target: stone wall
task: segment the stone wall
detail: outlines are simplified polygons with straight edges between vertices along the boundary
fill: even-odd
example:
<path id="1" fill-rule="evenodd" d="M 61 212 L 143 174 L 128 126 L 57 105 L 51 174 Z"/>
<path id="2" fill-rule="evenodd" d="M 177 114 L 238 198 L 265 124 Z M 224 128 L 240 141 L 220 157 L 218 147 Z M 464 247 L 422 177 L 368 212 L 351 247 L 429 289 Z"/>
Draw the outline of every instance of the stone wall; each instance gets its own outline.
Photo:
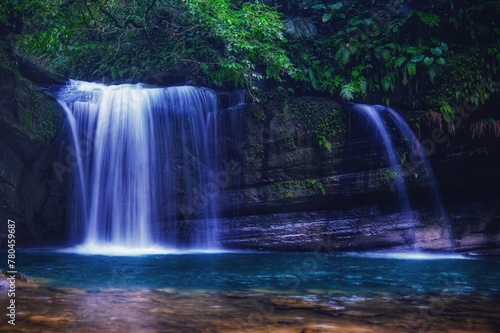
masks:
<path id="1" fill-rule="evenodd" d="M 31 81 L 20 75 L 20 69 L 16 67 L 18 63 L 12 58 L 0 65 L 0 221 L 1 228 L 0 233 L 5 235 L 7 219 L 16 221 L 16 240 L 18 245 L 31 245 L 57 243 L 63 239 L 65 231 L 67 178 L 58 173 L 57 166 L 65 163 L 63 158 L 65 135 L 61 133 L 65 117 L 57 102 Z"/>
<path id="2" fill-rule="evenodd" d="M 466 125 L 454 136 L 444 133 L 448 140 L 439 140 L 431 147 L 426 139 L 432 138 L 437 124 L 428 124 L 422 114 L 414 129 L 420 136 L 436 175 L 444 207 L 444 214 L 440 211 L 424 170 L 418 167 L 409 170 L 405 177 L 409 191 L 411 210 L 410 214 L 402 212 L 394 189 L 381 171 L 386 170 L 383 153 L 375 148 L 378 139 L 368 127 L 346 107 L 339 105 L 331 100 L 305 97 L 295 98 L 278 98 L 263 103 L 250 105 L 241 113 L 239 134 L 231 140 L 234 144 L 227 159 L 231 161 L 231 184 L 222 184 L 219 199 L 220 210 L 219 233 L 224 247 L 290 251 L 314 250 L 319 244 L 327 244 L 335 250 L 383 249 L 387 248 L 459 251 L 487 251 L 500 247 L 500 194 L 499 190 L 500 142 L 492 138 L 472 141 Z M 337 120 L 327 138 L 331 145 L 330 151 L 318 142 L 318 128 L 292 111 L 293 107 L 309 105 L 311 115 L 330 112 Z M 418 114 L 405 114 L 409 120 Z"/>

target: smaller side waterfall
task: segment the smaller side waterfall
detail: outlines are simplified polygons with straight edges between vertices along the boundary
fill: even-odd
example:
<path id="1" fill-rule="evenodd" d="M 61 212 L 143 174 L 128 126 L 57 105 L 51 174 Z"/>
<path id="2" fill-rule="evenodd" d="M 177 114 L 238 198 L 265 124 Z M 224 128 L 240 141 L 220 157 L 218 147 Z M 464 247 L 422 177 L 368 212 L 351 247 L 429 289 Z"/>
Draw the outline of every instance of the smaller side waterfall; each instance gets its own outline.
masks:
<path id="1" fill-rule="evenodd" d="M 436 178 L 433 170 L 420 142 L 403 118 L 392 108 L 386 107 L 384 109 L 396 125 L 399 131 L 406 140 L 409 153 L 407 158 L 409 166 L 408 168 L 403 167 L 403 175 L 415 169 L 421 170 L 420 172 L 427 177 L 432 194 L 432 197 L 437 213 L 444 222 L 448 225 L 448 219 L 443 205 Z"/>
<path id="2" fill-rule="evenodd" d="M 437 214 L 444 224 L 448 225 L 447 217 L 442 202 L 439 192 L 438 185 L 431 166 L 418 139 L 401 116 L 394 110 L 388 107 L 379 105 L 367 105 L 359 104 L 354 106 L 353 109 L 364 117 L 380 138 L 384 146 L 389 164 L 389 168 L 396 176 L 393 180 L 392 184 L 398 196 L 401 209 L 410 219 L 415 219 L 411 211 L 411 206 L 407 189 L 406 179 L 415 175 L 419 177 L 426 177 L 432 194 L 432 200 Z M 393 136 L 388 129 L 389 123 L 393 123 L 396 127 L 400 139 L 405 142 L 406 149 L 405 154 L 405 159 L 410 159 L 411 164 L 399 157 Z"/>
<path id="3" fill-rule="evenodd" d="M 383 143 L 390 165 L 389 164 L 390 169 L 398 175 L 402 175 L 402 169 L 397 157 L 396 151 L 390 134 L 386 128 L 385 122 L 377 107 L 369 105 L 363 105 L 359 104 L 354 106 L 354 110 L 355 110 L 367 119 L 369 124 L 373 127 Z M 410 207 L 408 195 L 404 178 L 399 176 L 394 179 L 394 183 L 402 210 L 406 213 L 410 213 Z"/>

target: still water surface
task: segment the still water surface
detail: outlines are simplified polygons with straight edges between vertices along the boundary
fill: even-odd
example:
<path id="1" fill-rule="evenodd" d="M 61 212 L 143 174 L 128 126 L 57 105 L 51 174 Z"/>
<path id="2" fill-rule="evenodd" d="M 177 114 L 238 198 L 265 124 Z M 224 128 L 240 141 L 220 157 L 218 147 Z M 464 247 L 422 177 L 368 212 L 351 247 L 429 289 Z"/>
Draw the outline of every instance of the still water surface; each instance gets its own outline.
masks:
<path id="1" fill-rule="evenodd" d="M 254 289 L 267 289 L 277 291 L 295 291 L 299 293 L 312 289 L 324 291 L 339 290 L 357 295 L 375 292 L 402 293 L 453 292 L 462 294 L 473 293 L 493 294 L 498 292 L 500 287 L 500 258 L 474 258 L 457 255 L 430 255 L 414 253 L 354 253 L 332 254 L 319 253 L 235 252 L 207 253 L 181 253 L 159 255 L 127 256 L 87 255 L 49 251 L 26 251 L 19 254 L 18 265 L 26 275 L 43 279 L 51 286 L 68 287 L 89 290 L 113 288 L 138 289 L 151 288 L 173 288 L 181 290 L 246 291 Z"/>

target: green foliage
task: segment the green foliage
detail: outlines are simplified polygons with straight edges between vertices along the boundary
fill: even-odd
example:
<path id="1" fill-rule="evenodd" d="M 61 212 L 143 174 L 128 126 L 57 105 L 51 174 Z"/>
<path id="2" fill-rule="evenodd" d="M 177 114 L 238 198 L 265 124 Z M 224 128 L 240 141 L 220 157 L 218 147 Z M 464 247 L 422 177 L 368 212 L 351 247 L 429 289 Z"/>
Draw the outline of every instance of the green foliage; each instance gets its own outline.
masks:
<path id="1" fill-rule="evenodd" d="M 273 183 L 271 189 L 273 196 L 278 198 L 289 197 L 297 197 L 309 195 L 315 195 L 319 194 L 326 195 L 326 190 L 324 184 L 315 179 L 307 179 L 305 180 L 287 180 Z"/>
<path id="2" fill-rule="evenodd" d="M 500 87 L 493 82 L 493 76 L 498 70 L 499 63 L 497 57 L 498 55 L 496 47 L 475 46 L 477 47 L 468 47 L 453 54 L 445 65 L 438 68 L 438 73 L 434 85 L 430 85 L 423 92 L 423 97 L 420 103 L 428 105 L 440 110 L 443 115 L 445 120 L 450 120 L 454 115 L 454 109 L 452 105 L 466 102 L 473 105 L 479 105 L 483 104 L 494 94 L 498 92 Z"/>
<path id="3" fill-rule="evenodd" d="M 417 10 L 415 13 L 426 26 L 431 27 L 438 27 L 440 22 L 440 19 L 438 15 L 425 12 L 421 10 Z"/>
<path id="4" fill-rule="evenodd" d="M 327 5 L 321 4 L 315 5 L 311 7 L 313 9 L 325 11 L 321 19 L 323 23 L 327 22 L 328 21 L 333 17 L 343 19 L 345 19 L 345 14 L 339 12 L 339 10 L 343 7 L 343 3 L 341 2 L 336 2 L 338 3 Z"/>
<path id="5" fill-rule="evenodd" d="M 440 110 L 445 120 L 445 121 L 449 122 L 455 115 L 455 110 L 450 104 L 446 102 L 442 102 L 441 107 L 440 105 Z"/>
<path id="6" fill-rule="evenodd" d="M 304 73 L 303 80 L 309 82 L 314 90 L 324 91 L 350 101 L 375 95 L 386 103 L 406 92 L 414 104 L 425 86 L 438 81 L 440 75 L 444 74 L 443 68 L 448 66 L 450 57 L 454 57 L 457 49 L 463 44 L 462 36 L 473 31 L 475 39 L 493 45 L 500 35 L 500 29 L 493 24 L 489 29 L 477 28 L 487 22 L 493 22 L 500 13 L 499 4 L 493 1 L 487 1 L 480 3 L 467 1 L 460 6 L 444 1 L 437 1 L 432 8 L 415 1 L 392 0 L 387 2 L 352 2 L 348 1 L 328 3 L 317 1 L 310 5 L 318 23 L 317 32 L 312 43 L 296 42 L 290 50 L 295 63 Z M 488 61 L 485 65 L 495 72 L 500 59 L 497 51 L 497 59 Z M 456 33 L 451 34 L 447 33 L 454 28 L 450 24 L 452 17 L 458 24 Z M 459 88 L 454 91 L 460 95 Z"/>
<path id="7" fill-rule="evenodd" d="M 50 20 L 57 16 L 60 12 L 60 8 L 64 2 L 63 0 L 54 0 L 45 2 L 40 0 L 25 0 L 21 1 L 15 0 L 4 0 L 0 2 L 0 21 L 2 30 L 0 35 L 9 34 L 30 34 L 40 28 L 50 23 Z"/>
<path id="8" fill-rule="evenodd" d="M 287 111 L 290 115 L 295 117 L 309 130 L 313 130 L 316 135 L 319 146 L 331 152 L 334 150 L 331 142 L 331 138 L 343 134 L 345 130 L 345 114 L 337 103 L 332 102 L 326 99 L 321 99 L 315 98 L 313 99 L 305 98 L 295 99 L 287 103 Z"/>
<path id="9" fill-rule="evenodd" d="M 266 116 L 263 111 L 259 110 L 258 112 L 254 113 L 255 118 L 259 121 L 261 122 L 265 122 L 266 120 Z"/>
<path id="10" fill-rule="evenodd" d="M 223 50 L 219 50 L 214 58 L 215 63 L 207 64 L 201 70 L 217 85 L 221 86 L 224 81 L 232 81 L 241 86 L 248 85 L 251 81 L 251 76 L 257 64 L 266 64 L 266 77 L 280 81 L 282 74 L 294 75 L 294 70 L 282 46 L 286 41 L 282 33 L 284 29 L 283 24 L 277 12 L 259 2 L 253 3 L 244 3 L 240 10 L 232 10 L 230 0 L 188 0 L 186 4 L 189 14 L 193 17 L 193 21 L 200 26 L 208 39 L 216 37 L 224 46 Z"/>
<path id="11" fill-rule="evenodd" d="M 400 177 L 399 173 L 396 171 L 388 169 L 384 169 L 382 170 L 378 170 L 377 174 L 378 176 L 379 181 L 383 182 L 381 183 L 389 184 L 397 178 Z"/>
<path id="12" fill-rule="evenodd" d="M 354 85 L 354 83 L 350 82 L 350 83 L 343 85 L 341 89 L 340 96 L 341 98 L 349 100 L 353 100 L 354 99 L 354 95 L 356 91 L 356 89 Z"/>
<path id="13" fill-rule="evenodd" d="M 55 1 L 27 0 L 23 1 L 5 0 L 0 3 L 0 24 L 2 34 L 16 35 L 15 41 L 24 52 L 36 55 L 42 64 L 66 76 L 91 80 L 134 81 L 165 76 L 192 79 L 194 84 L 227 87 L 251 87 L 257 81 L 268 78 L 278 82 L 287 81 L 283 85 L 293 90 L 310 90 L 351 101 L 367 98 L 383 101 L 387 104 L 404 98 L 411 99 L 411 107 L 429 103 L 436 110 L 462 99 L 467 99 L 474 103 L 484 103 L 495 90 L 486 84 L 476 89 L 479 81 L 492 83 L 487 74 L 497 75 L 500 59 L 499 45 L 500 27 L 494 24 L 500 15 L 500 3 L 494 0 L 453 2 L 438 0 L 430 6 L 414 0 L 366 1 L 343 1 L 293 0 L 269 7 L 270 1 L 212 0 L 157 0 L 137 1 L 107 0 Z M 479 59 L 472 55 L 466 66 L 457 67 L 457 60 L 480 49 Z M 455 86 L 445 82 L 443 87 L 436 88 L 448 74 L 459 79 Z"/>
<path id="14" fill-rule="evenodd" d="M 332 145 L 330 141 L 326 138 L 324 134 L 318 134 L 317 137 L 319 146 L 322 147 L 326 148 L 329 152 L 332 152 Z"/>
<path id="15" fill-rule="evenodd" d="M 319 182 L 315 179 L 308 179 L 305 181 L 306 187 L 307 187 L 319 192 L 324 195 L 326 194 L 326 191 L 323 183 Z"/>
<path id="16" fill-rule="evenodd" d="M 252 80 L 264 77 L 279 81 L 286 76 L 295 76 L 296 72 L 286 54 L 284 47 L 286 40 L 283 35 L 284 25 L 277 11 L 259 2 L 243 4 L 237 8 L 229 0 L 147 1 L 143 2 L 133 1 L 101 0 L 87 1 L 61 3 L 52 19 L 33 36 L 24 36 L 21 45 L 25 51 L 36 54 L 42 62 L 53 70 L 72 77 L 91 79 L 102 79 L 128 81 L 137 81 L 147 74 L 166 73 L 170 75 L 182 73 L 205 84 L 218 86 L 229 85 L 247 87 L 252 84 Z"/>
<path id="17" fill-rule="evenodd" d="M 401 165 L 405 164 L 408 159 L 408 152 L 403 152 L 401 156 L 400 161 Z"/>

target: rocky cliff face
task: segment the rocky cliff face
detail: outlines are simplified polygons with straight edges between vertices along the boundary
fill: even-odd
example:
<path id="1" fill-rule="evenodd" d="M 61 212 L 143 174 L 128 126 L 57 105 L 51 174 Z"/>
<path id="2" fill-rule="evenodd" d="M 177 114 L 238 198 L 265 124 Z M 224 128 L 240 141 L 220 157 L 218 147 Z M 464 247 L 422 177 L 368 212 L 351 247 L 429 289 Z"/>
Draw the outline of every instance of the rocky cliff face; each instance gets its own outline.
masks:
<path id="1" fill-rule="evenodd" d="M 1 234 L 5 235 L 7 219 L 16 221 L 16 239 L 18 245 L 27 244 L 33 245 L 47 244 L 61 240 L 64 235 L 64 222 L 66 218 L 66 192 L 68 184 L 60 166 L 64 166 L 63 154 L 65 137 L 60 137 L 64 116 L 56 101 L 29 80 L 19 74 L 20 71 L 13 57 L 0 64 L 0 205 Z M 9 57 L 8 53 L 1 53 L 5 57 Z"/>
<path id="2" fill-rule="evenodd" d="M 414 249 L 487 252 L 500 247 L 500 195 L 499 191 L 500 143 L 493 138 L 471 139 L 469 119 L 457 124 L 454 135 L 442 130 L 435 118 L 413 112 L 405 114 L 424 147 L 436 174 L 444 205 L 446 216 L 441 215 L 429 185 L 430 179 L 409 153 L 400 149 L 399 157 L 404 163 L 404 175 L 394 175 L 387 172 L 387 162 L 377 137 L 365 122 L 353 113 L 348 106 L 339 104 L 330 99 L 275 95 L 260 103 L 249 104 L 243 108 L 230 108 L 220 114 L 220 121 L 226 125 L 224 137 L 220 142 L 225 158 L 214 180 L 219 192 L 219 232 L 221 244 L 228 248 L 295 251 L 318 250 Z M 61 244 L 67 237 L 72 209 L 67 194 L 73 169 L 68 135 L 64 127 L 65 116 L 56 102 L 33 83 L 45 80 L 31 68 L 27 79 L 20 75 L 18 69 L 2 64 L 0 91 L 0 218 L 16 220 L 17 237 L 24 244 L 34 245 Z M 404 176 L 409 189 L 411 212 L 401 210 L 393 183 L 395 176 Z M 185 232 L 206 225 L 195 216 L 178 213 L 177 222 Z M 221 102 L 229 105 L 235 103 L 230 95 L 221 95 Z"/>
<path id="3" fill-rule="evenodd" d="M 500 194 L 499 190 L 500 142 L 491 138 L 474 141 L 470 139 L 469 124 L 464 122 L 453 135 L 439 129 L 438 124 L 428 122 L 429 115 L 408 114 L 407 118 L 414 122 L 414 130 L 420 134 L 420 140 L 435 172 L 444 207 L 444 214 L 439 210 L 438 199 L 432 194 L 431 181 L 417 160 L 411 160 L 412 155 L 401 151 L 400 157 L 404 163 L 404 176 L 409 190 L 411 213 L 401 211 L 391 177 L 387 172 L 384 152 L 377 147 L 380 140 L 363 120 L 331 100 L 314 98 L 281 98 L 277 97 L 265 103 L 249 105 L 241 114 L 238 123 L 243 126 L 235 132 L 227 159 L 226 174 L 232 180 L 220 186 L 220 228 L 221 242 L 225 247 L 273 250 L 354 250 L 390 248 L 459 251 L 486 251 L 500 247 Z M 196 223 L 193 219 L 179 223 Z M 319 119 L 320 123 L 314 123 L 309 119 Z"/>

